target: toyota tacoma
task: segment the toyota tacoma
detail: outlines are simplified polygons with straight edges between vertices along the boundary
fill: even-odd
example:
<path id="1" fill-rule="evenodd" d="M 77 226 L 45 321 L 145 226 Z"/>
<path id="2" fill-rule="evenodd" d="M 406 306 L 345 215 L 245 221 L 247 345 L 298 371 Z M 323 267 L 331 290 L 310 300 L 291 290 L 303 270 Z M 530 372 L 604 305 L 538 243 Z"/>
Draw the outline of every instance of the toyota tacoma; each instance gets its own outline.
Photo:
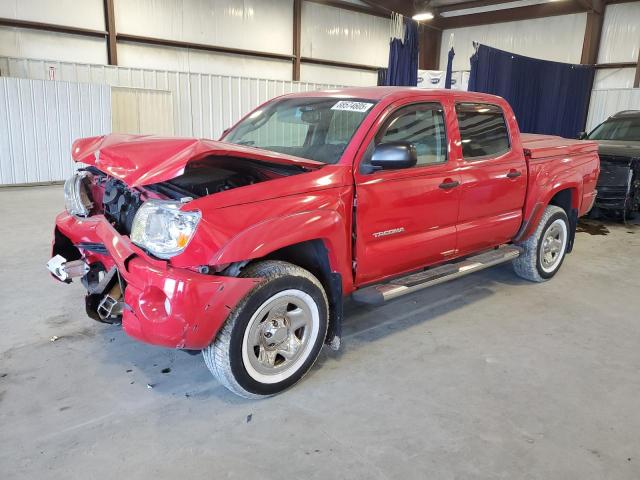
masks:
<path id="1" fill-rule="evenodd" d="M 512 262 L 516 275 L 538 283 L 554 277 L 573 245 L 578 217 L 587 213 L 594 203 L 599 169 L 597 143 L 550 136 L 520 134 L 513 111 L 504 99 L 480 93 L 381 87 L 299 93 L 276 98 L 255 109 L 222 135 L 221 141 L 146 136 L 110 135 L 76 140 L 71 154 L 81 167 L 64 185 L 66 211 L 57 215 L 49 272 L 65 283 L 77 277 L 87 289 L 86 308 L 89 317 L 108 323 L 120 323 L 127 334 L 146 343 L 200 352 L 212 374 L 231 391 L 251 399 L 276 394 L 296 383 L 311 367 L 324 343 L 339 348 L 345 296 L 372 306 L 503 262 Z"/>

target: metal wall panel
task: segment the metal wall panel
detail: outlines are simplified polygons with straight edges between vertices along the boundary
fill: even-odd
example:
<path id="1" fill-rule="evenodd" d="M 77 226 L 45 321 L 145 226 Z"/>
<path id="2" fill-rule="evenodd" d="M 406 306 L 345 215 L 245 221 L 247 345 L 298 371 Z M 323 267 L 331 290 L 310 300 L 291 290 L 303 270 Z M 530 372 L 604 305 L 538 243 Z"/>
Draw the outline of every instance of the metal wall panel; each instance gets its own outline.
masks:
<path id="1" fill-rule="evenodd" d="M 342 84 L 357 86 L 377 86 L 378 76 L 376 72 L 354 69 L 348 69 L 330 66 L 312 64 L 308 63 L 302 63 L 301 68 L 301 80 L 306 81 L 312 79 L 316 81 L 335 81 Z"/>
<path id="2" fill-rule="evenodd" d="M 212 45 L 286 54 L 292 54 L 293 21 L 292 0 L 115 0 L 115 9 L 116 29 L 119 33 L 145 36 Z"/>
<path id="3" fill-rule="evenodd" d="M 596 70 L 593 87 L 594 90 L 623 89 L 628 89 L 633 88 L 633 86 L 635 75 L 635 68 L 631 67 L 632 68 L 609 68 Z"/>
<path id="4" fill-rule="evenodd" d="M 172 118 L 160 119 L 149 128 L 155 129 L 157 125 L 171 125 L 175 135 L 218 139 L 225 129 L 231 126 L 247 113 L 265 101 L 287 93 L 340 87 L 341 85 L 310 83 L 157 70 L 150 70 L 110 66 L 0 57 L 0 70 L 4 76 L 25 78 L 30 80 L 1 77 L 3 87 L 0 99 L 0 184 L 28 183 L 61 180 L 71 174 L 70 148 L 72 139 L 111 132 L 111 87 L 119 87 L 170 92 L 171 105 L 161 111 L 171 111 Z M 32 155 L 35 148 L 39 155 Z"/>
<path id="5" fill-rule="evenodd" d="M 638 58 L 640 47 L 640 2 L 633 2 L 629 3 L 607 5 L 606 9 L 598 58 L 598 63 L 627 62 L 636 62 Z"/>
<path id="6" fill-rule="evenodd" d="M 173 100 L 173 128 L 176 136 L 193 136 L 216 139 L 245 114 L 267 100 L 286 93 L 334 88 L 338 88 L 342 85 L 323 83 L 300 82 L 196 73 L 132 68 L 17 58 L 0 57 L 0 69 L 6 76 L 42 79 L 49 79 L 51 74 L 55 80 L 104 84 L 116 87 L 141 88 L 156 90 L 165 90 L 171 92 Z"/>
<path id="7" fill-rule="evenodd" d="M 54 0 L 0 0 L 0 17 L 22 20 L 48 23 L 100 30 L 105 30 L 103 0 Z"/>
<path id="8" fill-rule="evenodd" d="M 640 110 L 640 88 L 614 89 L 593 90 L 590 101 L 588 118 L 587 123 L 587 130 L 588 132 L 611 115 L 620 111 L 634 109 Z"/>
<path id="9" fill-rule="evenodd" d="M 47 182 L 61 180 L 69 177 L 74 169 L 70 154 L 72 142 L 78 138 L 108 133 L 111 128 L 110 108 L 111 100 L 110 87 L 103 85 L 0 77 L 0 185 Z"/>
<path id="10" fill-rule="evenodd" d="M 169 70 L 224 75 L 228 75 L 290 80 L 292 73 L 292 61 L 260 58 L 242 55 L 219 53 L 190 49 L 138 44 L 126 42 L 117 42 L 119 66 L 135 68 Z"/>
<path id="11" fill-rule="evenodd" d="M 472 42 L 476 41 L 489 46 L 518 54 L 547 60 L 571 63 L 580 63 L 587 13 L 582 13 L 576 14 L 476 26 L 443 30 L 440 56 L 440 65 L 443 69 L 447 64 L 450 36 L 454 34 L 453 43 L 456 54 L 454 58 L 453 70 L 470 70 L 470 58 L 474 52 Z"/>
<path id="12" fill-rule="evenodd" d="M 101 63 L 107 63 L 106 42 L 105 38 L 85 37 L 77 35 L 3 26 L 0 30 L 0 56 L 8 56 L 32 58 L 55 58 L 61 61 L 74 62 Z"/>
<path id="13" fill-rule="evenodd" d="M 386 67 L 388 62 L 390 34 L 390 23 L 389 19 L 311 2 L 302 2 L 302 25 L 301 48 L 302 56 L 307 57 Z"/>
<path id="14" fill-rule="evenodd" d="M 172 95 L 169 91 L 135 88 L 111 87 L 112 99 L 112 132 L 117 133 L 151 135 L 170 136 L 174 135 L 173 122 Z"/>

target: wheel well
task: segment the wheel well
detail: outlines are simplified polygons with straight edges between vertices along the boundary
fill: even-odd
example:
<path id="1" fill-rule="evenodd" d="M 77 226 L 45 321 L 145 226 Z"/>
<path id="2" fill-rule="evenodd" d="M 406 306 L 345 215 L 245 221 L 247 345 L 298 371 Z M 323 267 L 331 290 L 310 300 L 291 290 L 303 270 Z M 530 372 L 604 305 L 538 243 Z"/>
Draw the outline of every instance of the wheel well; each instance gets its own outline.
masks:
<path id="1" fill-rule="evenodd" d="M 252 262 L 269 259 L 289 262 L 305 269 L 317 277 L 326 291 L 329 303 L 329 326 L 325 342 L 335 348 L 339 347 L 343 312 L 342 279 L 340 273 L 332 272 L 327 248 L 322 240 L 317 239 L 294 244 L 277 250 L 259 259 L 252 260 Z"/>
<path id="2" fill-rule="evenodd" d="M 571 188 L 557 192 L 552 198 L 549 203 L 549 205 L 557 206 L 563 209 L 568 216 L 570 229 L 566 253 L 570 253 L 572 250 L 574 242 L 578 219 L 578 208 L 577 201 L 575 198 L 576 190 Z"/>
<path id="3" fill-rule="evenodd" d="M 563 208 L 569 217 L 572 208 L 577 208 L 573 204 L 573 189 L 566 189 L 558 192 L 553 196 L 548 205 L 554 205 Z"/>

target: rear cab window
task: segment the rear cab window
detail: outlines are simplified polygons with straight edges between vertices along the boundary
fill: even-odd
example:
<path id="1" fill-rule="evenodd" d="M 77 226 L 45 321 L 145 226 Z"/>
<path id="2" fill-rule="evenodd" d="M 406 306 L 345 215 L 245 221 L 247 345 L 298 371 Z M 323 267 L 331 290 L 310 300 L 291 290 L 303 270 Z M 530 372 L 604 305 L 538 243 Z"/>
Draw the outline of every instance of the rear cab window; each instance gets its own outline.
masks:
<path id="1" fill-rule="evenodd" d="M 508 152 L 511 148 L 509 133 L 502 109 L 497 105 L 481 103 L 465 103 L 456 103 L 456 112 L 460 134 L 463 157 L 465 161 L 475 161 L 498 157 Z"/>

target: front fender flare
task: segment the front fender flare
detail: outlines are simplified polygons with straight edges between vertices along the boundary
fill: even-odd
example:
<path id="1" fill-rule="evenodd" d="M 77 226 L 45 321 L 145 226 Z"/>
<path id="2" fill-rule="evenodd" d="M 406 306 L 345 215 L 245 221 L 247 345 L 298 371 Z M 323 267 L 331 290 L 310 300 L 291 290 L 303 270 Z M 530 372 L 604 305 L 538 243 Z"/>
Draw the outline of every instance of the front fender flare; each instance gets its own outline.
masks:
<path id="1" fill-rule="evenodd" d="M 212 260 L 212 265 L 220 265 L 260 258 L 285 247 L 311 240 L 321 240 L 327 248 L 331 270 L 342 275 L 343 280 L 350 277 L 350 233 L 345 221 L 335 210 L 312 210 L 281 217 L 271 218 L 250 227 L 237 234 L 222 247 Z"/>

